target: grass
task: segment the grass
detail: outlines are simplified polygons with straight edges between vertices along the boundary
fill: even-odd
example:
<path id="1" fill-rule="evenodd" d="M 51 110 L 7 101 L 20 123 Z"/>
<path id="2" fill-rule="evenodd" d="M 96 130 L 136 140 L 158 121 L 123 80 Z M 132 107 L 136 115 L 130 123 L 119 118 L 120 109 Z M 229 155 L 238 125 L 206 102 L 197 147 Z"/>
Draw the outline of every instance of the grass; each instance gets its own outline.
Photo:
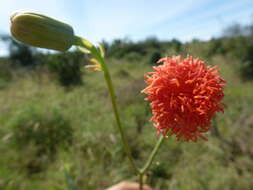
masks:
<path id="1" fill-rule="evenodd" d="M 49 73 L 38 70 L 13 76 L 11 81 L 5 82 L 5 86 L 0 91 L 0 153 L 0 189 L 7 190 L 45 190 L 67 190 L 64 174 L 64 170 L 68 167 L 68 172 L 73 178 L 79 190 L 83 189 L 88 190 L 104 189 L 109 186 L 123 180 L 137 181 L 137 180 L 131 171 L 116 128 L 106 86 L 101 72 L 94 72 L 86 71 L 83 75 L 84 84 L 78 87 L 65 89 L 55 82 Z M 252 82 L 242 82 L 233 65 L 239 64 L 234 60 L 224 57 L 214 57 L 209 60 L 209 64 L 219 64 L 222 74 L 227 81 L 225 101 L 227 108 L 224 114 L 220 114 L 215 118 L 214 127 L 218 132 L 214 130 L 208 134 L 209 142 L 186 143 L 178 142 L 173 138 L 167 139 L 156 158 L 147 178 L 149 184 L 157 190 L 169 189 L 178 190 L 216 190 L 220 189 L 231 190 L 235 189 L 246 190 L 253 189 L 253 163 L 252 134 L 253 121 L 252 114 L 253 108 L 252 104 L 253 94 Z M 116 89 L 122 120 L 132 152 L 137 164 L 141 167 L 157 140 L 155 131 L 148 120 L 151 114 L 147 103 L 143 101 L 144 95 L 140 94 L 140 90 L 144 88 L 143 74 L 151 70 L 151 65 L 143 63 L 114 60 L 109 60 L 110 66 Z M 61 119 L 67 121 L 73 130 L 73 136 L 68 148 L 58 147 L 53 160 L 45 155 L 37 156 L 38 145 L 31 143 L 26 144 L 24 148 L 15 148 L 19 142 L 14 142 L 16 129 L 12 121 L 19 121 L 21 112 L 30 108 L 31 106 L 35 106 L 40 110 L 34 125 L 42 120 L 48 125 L 52 125 L 51 119 L 52 110 L 58 110 Z M 32 173 L 27 172 L 28 166 L 28 160 L 36 170 L 41 166 L 43 170 Z M 32 110 L 30 115 L 26 115 L 27 121 L 34 119 Z M 21 123 L 19 132 L 24 132 L 25 125 Z M 42 163 L 47 167 L 42 167 Z"/>

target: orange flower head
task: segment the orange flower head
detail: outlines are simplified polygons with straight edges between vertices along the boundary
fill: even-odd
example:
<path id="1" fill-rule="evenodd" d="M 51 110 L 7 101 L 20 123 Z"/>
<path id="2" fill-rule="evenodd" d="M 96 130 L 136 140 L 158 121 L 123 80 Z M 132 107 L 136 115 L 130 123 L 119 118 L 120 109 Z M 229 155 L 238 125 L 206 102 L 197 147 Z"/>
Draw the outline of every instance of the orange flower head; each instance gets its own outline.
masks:
<path id="1" fill-rule="evenodd" d="M 206 63 L 190 56 L 183 58 L 180 56 L 173 56 L 160 59 L 157 63 L 164 63 L 161 65 L 155 66 L 153 72 L 150 72 L 145 76 L 147 87 L 141 92 L 147 94 L 146 100 L 150 101 L 150 108 L 151 106 L 153 116 L 150 120 L 154 122 L 154 126 L 157 130 L 158 134 L 162 134 L 166 137 L 173 135 L 176 135 L 177 140 L 192 141 L 196 141 L 201 138 L 207 140 L 202 134 L 210 130 L 211 124 L 211 119 L 215 114 L 217 112 L 223 112 L 225 105 L 221 102 L 224 96 L 223 90 L 225 82 L 218 74 L 218 70 L 217 66 L 213 67 L 204 65 Z"/>

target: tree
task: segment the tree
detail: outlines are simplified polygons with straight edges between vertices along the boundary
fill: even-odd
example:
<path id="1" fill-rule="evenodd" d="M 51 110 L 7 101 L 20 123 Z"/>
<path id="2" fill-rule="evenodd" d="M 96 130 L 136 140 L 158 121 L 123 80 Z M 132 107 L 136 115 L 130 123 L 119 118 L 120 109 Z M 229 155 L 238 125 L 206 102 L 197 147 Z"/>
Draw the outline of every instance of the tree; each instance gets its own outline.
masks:
<path id="1" fill-rule="evenodd" d="M 35 59 L 35 49 L 23 44 L 19 43 L 12 38 L 12 37 L 5 35 L 0 37 L 2 38 L 1 39 L 8 44 L 9 53 L 9 57 L 11 61 L 12 64 L 28 67 L 35 66 L 37 63 Z"/>

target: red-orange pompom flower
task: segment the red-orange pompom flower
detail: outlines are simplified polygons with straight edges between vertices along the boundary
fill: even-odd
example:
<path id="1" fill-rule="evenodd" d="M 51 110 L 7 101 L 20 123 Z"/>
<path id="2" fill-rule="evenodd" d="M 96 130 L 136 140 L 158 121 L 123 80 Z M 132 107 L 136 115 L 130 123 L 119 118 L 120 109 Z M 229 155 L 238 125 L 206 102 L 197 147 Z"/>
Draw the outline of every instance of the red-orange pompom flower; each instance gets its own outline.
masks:
<path id="1" fill-rule="evenodd" d="M 148 75 L 145 75 L 147 86 L 142 92 L 148 95 L 146 99 L 151 102 L 150 105 L 152 110 L 153 116 L 150 120 L 154 122 L 154 125 L 158 132 L 165 136 L 176 135 L 177 140 L 196 141 L 200 138 L 207 140 L 202 133 L 209 131 L 211 124 L 211 119 L 215 114 L 217 112 L 223 112 L 225 105 L 221 101 L 224 96 L 223 90 L 225 82 L 218 74 L 218 70 L 216 66 L 214 67 L 206 66 L 204 62 L 198 59 L 194 59 L 190 56 L 183 58 L 180 56 L 161 58 L 158 62 L 164 64 L 154 67 L 155 72 L 149 72 Z"/>

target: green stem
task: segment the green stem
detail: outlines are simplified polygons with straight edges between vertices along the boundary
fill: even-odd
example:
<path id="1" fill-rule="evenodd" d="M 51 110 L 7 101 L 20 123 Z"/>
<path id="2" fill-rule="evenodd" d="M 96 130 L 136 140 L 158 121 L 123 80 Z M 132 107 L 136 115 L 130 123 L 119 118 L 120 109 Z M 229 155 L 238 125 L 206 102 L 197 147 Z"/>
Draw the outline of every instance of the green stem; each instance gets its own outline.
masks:
<path id="1" fill-rule="evenodd" d="M 94 46 L 92 43 L 85 39 L 81 37 L 77 36 L 75 36 L 73 43 L 73 45 L 80 46 L 85 48 L 89 50 L 93 48 L 91 47 L 95 47 Z"/>
<path id="2" fill-rule="evenodd" d="M 140 173 L 139 176 L 139 190 L 143 190 L 143 175 L 145 174 Z"/>
<path id="3" fill-rule="evenodd" d="M 116 97 L 113 85 L 109 71 L 103 57 L 102 57 L 100 53 L 97 49 L 96 47 L 86 40 L 79 37 L 76 37 L 76 40 L 75 45 L 78 45 L 88 49 L 91 53 L 100 63 L 102 69 L 104 73 L 104 77 L 106 81 L 107 86 L 109 91 L 112 104 L 113 110 L 117 125 L 118 129 L 120 133 L 124 149 L 130 162 L 130 164 L 135 173 L 139 173 L 139 171 L 137 167 L 136 167 L 132 156 L 130 150 L 129 146 L 126 139 L 125 134 L 123 130 L 116 102 Z"/>
<path id="4" fill-rule="evenodd" d="M 164 140 L 163 136 L 160 137 L 155 146 L 148 159 L 146 163 L 142 169 L 138 169 L 135 164 L 132 156 L 130 150 L 129 146 L 126 139 L 125 134 L 123 130 L 116 102 L 116 97 L 113 85 L 109 71 L 104 59 L 101 55 L 101 54 L 95 46 L 87 40 L 76 36 L 74 41 L 74 45 L 81 46 L 85 48 L 90 51 L 93 56 L 98 60 L 104 73 L 104 77 L 109 91 L 113 109 L 114 114 L 119 132 L 122 140 L 123 146 L 129 160 L 131 166 L 135 173 L 137 173 L 139 176 L 140 189 L 142 190 L 143 186 L 143 177 L 145 173 L 150 167 L 154 158 L 158 151 L 161 145 Z"/>
<path id="5" fill-rule="evenodd" d="M 146 163 L 142 169 L 140 171 L 141 174 L 144 174 L 150 167 L 152 163 L 154 158 L 163 142 L 165 138 L 162 134 L 162 137 L 161 135 L 155 146 L 148 159 Z"/>
<path id="6" fill-rule="evenodd" d="M 125 134 L 122 127 L 121 121 L 119 115 L 117 106 L 116 101 L 116 97 L 112 82 L 109 72 L 107 68 L 102 66 L 102 67 L 104 71 L 104 77 L 105 77 L 109 92 L 110 92 L 110 95 L 112 104 L 115 117 L 118 128 L 118 129 L 120 133 L 124 148 L 129 160 L 133 170 L 135 171 L 133 172 L 139 173 L 138 168 L 135 166 L 133 158 L 131 154 L 129 146 L 126 139 Z M 105 65 L 104 61 L 102 61 L 104 65 Z"/>

